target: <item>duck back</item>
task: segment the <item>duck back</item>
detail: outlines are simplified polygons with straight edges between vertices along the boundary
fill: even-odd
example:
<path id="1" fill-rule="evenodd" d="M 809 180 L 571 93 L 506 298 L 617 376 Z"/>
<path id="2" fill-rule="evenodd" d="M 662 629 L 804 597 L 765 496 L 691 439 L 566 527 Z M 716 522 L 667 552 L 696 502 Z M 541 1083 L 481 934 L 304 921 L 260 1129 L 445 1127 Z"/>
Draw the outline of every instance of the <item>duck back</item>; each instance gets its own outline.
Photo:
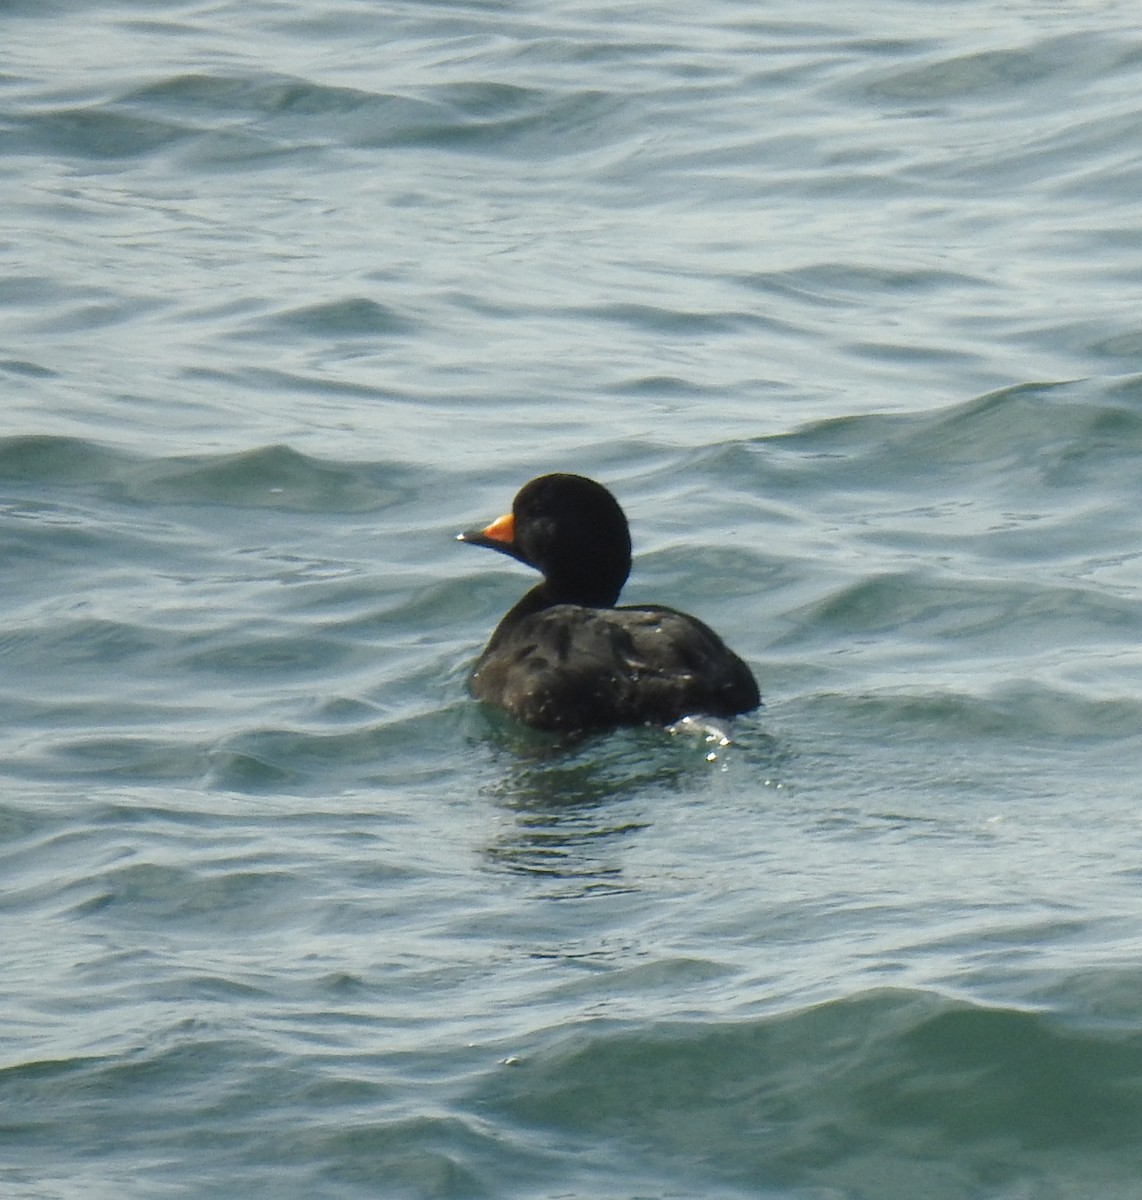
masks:
<path id="1" fill-rule="evenodd" d="M 530 727 L 553 731 L 574 732 L 625 725 L 668 724 L 689 715 L 730 716 L 756 708 L 760 701 L 756 680 L 746 665 L 704 622 L 665 606 L 596 608 L 560 603 L 527 615 L 517 615 L 495 634 L 473 671 L 470 688 L 477 698 L 499 706 Z"/>

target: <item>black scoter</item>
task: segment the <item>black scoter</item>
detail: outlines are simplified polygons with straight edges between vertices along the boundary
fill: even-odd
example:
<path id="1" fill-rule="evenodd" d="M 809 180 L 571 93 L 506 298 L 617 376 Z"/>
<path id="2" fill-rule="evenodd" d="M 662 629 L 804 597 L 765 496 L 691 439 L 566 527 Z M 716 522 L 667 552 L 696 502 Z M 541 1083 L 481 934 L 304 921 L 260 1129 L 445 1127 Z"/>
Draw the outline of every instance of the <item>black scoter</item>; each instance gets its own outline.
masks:
<path id="1" fill-rule="evenodd" d="M 748 666 L 706 625 L 692 616 L 658 605 L 614 607 L 631 568 L 631 544 L 627 520 L 616 498 L 601 484 L 580 475 L 557 473 L 534 478 L 517 493 L 511 511 L 484 528 L 457 535 L 461 541 L 498 550 L 541 572 L 544 578 L 503 617 L 471 673 L 470 688 L 476 698 L 498 706 L 529 727 L 570 733 L 641 724 L 669 724 L 687 716 L 728 717 L 755 709 L 760 703 L 759 688 Z"/>

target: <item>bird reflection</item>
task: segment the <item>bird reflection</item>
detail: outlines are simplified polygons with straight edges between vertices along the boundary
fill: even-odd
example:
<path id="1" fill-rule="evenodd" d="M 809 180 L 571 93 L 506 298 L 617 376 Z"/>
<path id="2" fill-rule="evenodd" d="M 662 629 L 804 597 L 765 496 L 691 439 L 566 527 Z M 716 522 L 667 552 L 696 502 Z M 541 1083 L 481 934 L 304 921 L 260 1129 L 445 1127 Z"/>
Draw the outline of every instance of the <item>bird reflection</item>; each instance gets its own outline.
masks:
<path id="1" fill-rule="evenodd" d="M 504 771 L 486 791 L 511 820 L 485 850 L 486 861 L 497 870 L 544 879 L 562 896 L 635 890 L 624 870 L 625 847 L 650 823 L 648 814 L 657 796 L 696 772 L 710 767 L 696 746 L 669 747 L 671 753 L 663 754 L 662 730 L 632 730 L 582 742 L 566 743 L 534 736 L 506 736 L 496 750 Z"/>

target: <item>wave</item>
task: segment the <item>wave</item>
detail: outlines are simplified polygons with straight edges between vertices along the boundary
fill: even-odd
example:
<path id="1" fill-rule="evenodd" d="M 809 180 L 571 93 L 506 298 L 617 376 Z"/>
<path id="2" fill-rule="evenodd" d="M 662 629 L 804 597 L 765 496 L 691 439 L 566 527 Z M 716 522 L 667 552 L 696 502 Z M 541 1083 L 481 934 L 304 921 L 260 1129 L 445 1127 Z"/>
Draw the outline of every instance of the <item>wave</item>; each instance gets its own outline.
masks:
<path id="1" fill-rule="evenodd" d="M 969 1002 L 930 992 L 877 990 L 788 1011 L 741 1019 L 643 1024 L 601 1019 L 535 1034 L 529 1046 L 511 1045 L 511 1065 L 483 1082 L 472 1098 L 481 1110 L 511 1121 L 521 1135 L 530 1130 L 574 1156 L 576 1148 L 611 1143 L 612 1149 L 654 1162 L 661 1173 L 752 1189 L 836 1187 L 839 1194 L 869 1196 L 958 1198 L 1006 1194 L 1004 1187 L 1051 1184 L 1050 1194 L 1075 1199 L 1126 1185 L 1139 1164 L 1135 1133 L 1142 1116 L 1142 1043 L 1136 1027 L 1077 1028 L 1045 1012 Z"/>
<path id="2" fill-rule="evenodd" d="M 815 723 L 854 735 L 859 730 L 882 739 L 885 730 L 892 730 L 896 738 L 931 738 L 935 744 L 962 744 L 962 740 L 993 739 L 1019 745 L 1043 741 L 1059 746 L 1062 739 L 1072 744 L 1087 742 L 1138 741 L 1142 736 L 1142 702 L 1133 693 L 1114 696 L 1086 694 L 1082 688 L 1062 688 L 1036 681 L 1016 679 L 977 691 L 926 688 L 816 693 L 802 698 L 794 705 L 804 718 L 812 714 Z"/>
<path id="3" fill-rule="evenodd" d="M 878 990 L 751 1017 L 662 1021 L 583 1020 L 498 1042 L 405 1049 L 401 1022 L 386 1021 L 367 1007 L 361 978 L 342 971 L 297 982 L 288 1007 L 259 1022 L 222 1029 L 211 1012 L 256 1012 L 267 1004 L 263 978 L 187 973 L 155 986 L 156 955 L 134 954 L 145 981 L 130 1030 L 91 1046 L 60 1037 L 54 1058 L 12 1060 L 0 1067 L 0 1084 L 18 1116 L 8 1125 L 27 1154 L 64 1121 L 77 1132 L 53 1163 L 117 1166 L 162 1185 L 171 1173 L 220 1195 L 236 1181 L 277 1193 L 283 1166 L 298 1174 L 306 1193 L 531 1196 L 535 1179 L 581 1195 L 676 1194 L 792 1200 L 821 1196 L 910 1200 L 919 1194 L 943 1200 L 1035 1195 L 1080 1200 L 1093 1194 L 1125 1200 L 1136 1194 L 1136 1131 L 1142 1115 L 1142 1046 L 1136 1028 L 1075 1026 L 1043 1011 L 966 1001 L 926 991 Z M 203 939 L 290 897 L 290 881 L 272 873 L 264 879 L 231 880 L 245 890 L 229 917 L 227 895 L 204 893 L 194 917 L 224 915 L 197 930 Z M 146 913 L 153 881 L 137 869 L 123 869 L 116 885 Z M 681 959 L 657 964 L 656 980 L 709 978 L 703 965 Z M 345 1050 L 363 1020 L 388 1033 L 371 1051 Z M 303 1004 L 325 1006 L 322 1034 L 294 1032 Z M 174 996 L 203 1016 L 171 1019 Z"/>
<path id="4" fill-rule="evenodd" d="M 172 456 L 167 458 L 134 454 L 83 438 L 45 435 L 22 435 L 0 439 L 0 482 L 51 488 L 54 493 L 75 485 L 103 485 L 107 498 L 133 501 L 139 504 L 212 504 L 240 508 L 277 508 L 312 513 L 376 511 L 414 497 L 425 472 L 402 463 L 327 463 L 283 445 L 270 445 L 232 453 Z"/>
<path id="5" fill-rule="evenodd" d="M 400 90 L 386 92 L 336 85 L 287 74 L 199 73 L 177 74 L 109 98 L 13 112 L 0 143 L 0 153 L 51 154 L 80 160 L 131 161 L 174 152 L 204 165 L 255 164 L 261 159 L 301 152 L 318 153 L 330 146 L 356 150 L 407 146 L 552 159 L 597 152 L 599 128 L 613 122 L 624 106 L 620 95 L 578 86 L 527 87 L 492 81 L 438 79 L 429 71 Z"/>
<path id="6" fill-rule="evenodd" d="M 848 485 L 859 482 L 933 485 L 953 478 L 960 486 L 986 484 L 1010 488 L 1017 482 L 1011 472 L 1020 471 L 1019 486 L 1030 480 L 1060 487 L 1087 481 L 1094 472 L 1131 462 L 1142 447 L 1142 376 L 1114 379 L 1020 384 L 933 411 L 839 417 L 815 422 L 791 432 L 755 439 L 755 449 L 776 455 L 778 468 L 799 466 L 807 473 L 831 472 Z"/>

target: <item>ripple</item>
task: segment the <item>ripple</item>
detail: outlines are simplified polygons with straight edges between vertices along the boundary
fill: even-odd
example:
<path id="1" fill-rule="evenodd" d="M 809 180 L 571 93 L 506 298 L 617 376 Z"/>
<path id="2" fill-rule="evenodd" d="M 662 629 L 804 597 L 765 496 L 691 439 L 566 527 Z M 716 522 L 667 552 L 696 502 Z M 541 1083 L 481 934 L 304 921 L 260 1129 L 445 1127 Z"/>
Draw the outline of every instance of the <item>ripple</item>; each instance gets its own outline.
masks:
<path id="1" fill-rule="evenodd" d="M 833 726 L 873 731 L 890 728 L 909 736 L 926 735 L 939 742 L 953 743 L 959 738 L 993 738 L 1015 743 L 1090 739 L 1100 743 L 1116 739 L 1138 741 L 1142 702 L 1132 696 L 1092 697 L 1075 689 L 1069 690 L 1023 681 L 1015 681 L 986 693 L 913 691 L 866 694 L 822 694 L 807 701 L 817 718 Z"/>
<path id="2" fill-rule="evenodd" d="M 278 314 L 269 321 L 260 322 L 259 328 L 265 336 L 277 337 L 286 332 L 324 338 L 330 336 L 364 337 L 391 336 L 409 332 L 415 325 L 393 309 L 364 298 L 349 298 L 324 304 L 309 306 Z"/>

